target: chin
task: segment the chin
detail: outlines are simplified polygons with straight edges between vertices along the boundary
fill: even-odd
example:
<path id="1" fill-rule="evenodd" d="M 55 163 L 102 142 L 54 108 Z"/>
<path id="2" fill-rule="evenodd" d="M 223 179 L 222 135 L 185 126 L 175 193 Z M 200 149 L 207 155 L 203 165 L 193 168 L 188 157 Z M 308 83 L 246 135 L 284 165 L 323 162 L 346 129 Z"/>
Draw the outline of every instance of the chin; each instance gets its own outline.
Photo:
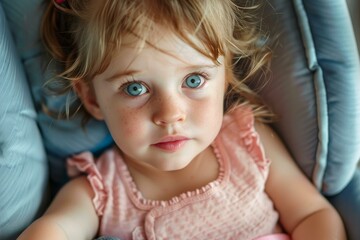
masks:
<path id="1" fill-rule="evenodd" d="M 174 171 L 178 171 L 183 169 L 187 167 L 191 161 L 190 162 L 175 164 L 166 164 L 159 166 L 154 166 L 158 169 L 162 171 L 168 171 L 166 172 Z"/>

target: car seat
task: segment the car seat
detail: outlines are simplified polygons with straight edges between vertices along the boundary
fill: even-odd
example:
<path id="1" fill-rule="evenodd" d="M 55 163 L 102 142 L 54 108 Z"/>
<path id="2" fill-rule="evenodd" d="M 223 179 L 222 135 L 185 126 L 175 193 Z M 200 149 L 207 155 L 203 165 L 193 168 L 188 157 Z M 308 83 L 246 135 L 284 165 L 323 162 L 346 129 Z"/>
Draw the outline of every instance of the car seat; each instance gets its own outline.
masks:
<path id="1" fill-rule="evenodd" d="M 277 116 L 277 120 L 272 126 L 284 141 L 295 161 L 322 194 L 327 197 L 339 212 L 344 221 L 349 239 L 360 240 L 360 171 L 357 165 L 360 155 L 360 73 L 359 56 L 347 2 L 340 0 L 276 0 L 258 1 L 238 0 L 244 4 L 259 2 L 264 5 L 258 13 L 262 20 L 259 26 L 270 35 L 265 40 L 273 50 L 273 59 L 267 84 L 257 90 Z M 90 149 L 94 154 L 98 154 L 113 143 L 108 131 L 102 122 L 91 120 L 84 131 L 80 126 L 82 116 L 77 116 L 69 121 L 53 119 L 42 111 L 42 102 L 54 110 L 60 107 L 72 96 L 57 97 L 44 94 L 43 83 L 52 76 L 57 66 L 44 61 L 44 49 L 40 40 L 39 28 L 43 7 L 43 0 L 1 0 L 0 5 L 0 187 L 0 239 L 6 240 L 13 239 L 28 225 L 44 211 L 53 193 L 68 180 L 65 169 L 65 158 L 69 155 Z M 360 14 L 358 0 L 348 0 L 350 10 L 357 7 L 358 11 L 353 11 L 353 21 L 359 19 L 356 14 Z M 255 89 L 259 86 L 254 84 Z"/>

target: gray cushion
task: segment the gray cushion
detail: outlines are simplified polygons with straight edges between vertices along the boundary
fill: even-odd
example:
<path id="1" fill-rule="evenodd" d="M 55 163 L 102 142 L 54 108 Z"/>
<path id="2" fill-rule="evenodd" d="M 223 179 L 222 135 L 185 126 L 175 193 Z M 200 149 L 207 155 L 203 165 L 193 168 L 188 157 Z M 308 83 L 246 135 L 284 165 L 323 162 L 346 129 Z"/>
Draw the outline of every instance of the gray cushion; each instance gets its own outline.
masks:
<path id="1" fill-rule="evenodd" d="M 15 239 L 16 235 L 32 221 L 42 209 L 43 202 L 46 198 L 46 192 L 48 181 L 48 171 L 44 148 L 38 127 L 36 123 L 36 114 L 21 62 L 16 51 L 13 40 L 9 31 L 1 3 L 0 4 L 0 96 L 0 207 L 0 239 Z"/>
<path id="2" fill-rule="evenodd" d="M 353 178 L 350 182 L 342 192 L 336 195 L 328 197 L 328 200 L 335 206 L 342 218 L 344 222 L 348 235 L 349 240 L 360 240 L 360 230 L 359 226 L 360 220 L 360 169 L 357 169 Z"/>
<path id="3" fill-rule="evenodd" d="M 318 188 L 326 195 L 332 195 L 340 192 L 349 182 L 353 176 L 360 153 L 360 99 L 359 62 L 354 35 L 345 1 L 330 1 L 326 0 L 308 1 L 295 0 L 291 1 L 272 0 L 266 11 L 267 15 L 263 22 L 272 34 L 272 39 L 278 39 L 274 44 L 274 58 L 272 66 L 272 78 L 261 92 L 264 98 L 279 117 L 279 121 L 273 125 L 284 140 L 299 165 Z"/>
<path id="4" fill-rule="evenodd" d="M 358 224 L 360 220 L 360 190 L 359 185 L 360 175 L 356 165 L 360 157 L 360 69 L 359 58 L 348 12 L 345 1 L 326 0 L 308 1 L 295 0 L 291 1 L 271 0 L 265 12 L 267 16 L 264 20 L 262 27 L 266 27 L 271 33 L 273 39 L 278 39 L 273 43 L 274 49 L 274 57 L 272 67 L 272 78 L 261 92 L 263 96 L 279 117 L 279 121 L 273 125 L 283 139 L 295 160 L 304 172 L 329 199 L 339 212 L 344 221 L 349 240 L 358 240 L 360 235 Z"/>

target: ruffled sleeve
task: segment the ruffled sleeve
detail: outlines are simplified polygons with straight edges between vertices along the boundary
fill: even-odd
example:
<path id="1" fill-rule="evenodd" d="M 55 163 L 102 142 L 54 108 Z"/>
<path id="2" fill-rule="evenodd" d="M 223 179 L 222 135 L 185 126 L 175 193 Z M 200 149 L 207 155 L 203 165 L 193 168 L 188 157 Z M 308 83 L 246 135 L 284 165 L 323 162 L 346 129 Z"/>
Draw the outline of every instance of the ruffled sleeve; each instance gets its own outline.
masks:
<path id="1" fill-rule="evenodd" d="M 69 177 L 73 178 L 82 174 L 86 174 L 89 182 L 93 190 L 95 195 L 93 199 L 93 203 L 96 211 L 99 216 L 102 216 L 104 211 L 107 195 L 105 188 L 104 182 L 99 170 L 95 163 L 93 155 L 89 152 L 85 152 L 70 158 L 67 161 L 67 170 Z"/>
<path id="2" fill-rule="evenodd" d="M 254 125 L 255 119 L 252 110 L 249 106 L 239 106 L 228 114 L 224 116 L 224 122 L 223 127 L 225 131 L 230 135 L 232 139 L 246 149 L 258 167 L 263 176 L 266 178 L 268 174 L 269 167 L 270 161 L 266 158 L 265 153 L 258 134 L 255 129 Z"/>

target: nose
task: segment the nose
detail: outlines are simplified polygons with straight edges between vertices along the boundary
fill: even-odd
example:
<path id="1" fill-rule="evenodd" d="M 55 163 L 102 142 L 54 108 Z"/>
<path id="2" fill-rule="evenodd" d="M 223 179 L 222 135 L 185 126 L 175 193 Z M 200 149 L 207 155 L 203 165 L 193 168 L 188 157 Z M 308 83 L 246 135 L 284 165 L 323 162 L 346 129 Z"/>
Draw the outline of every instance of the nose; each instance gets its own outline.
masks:
<path id="1" fill-rule="evenodd" d="M 174 96 L 169 96 L 167 97 L 161 97 L 157 98 L 155 104 L 154 108 L 153 121 L 156 125 L 163 126 L 165 126 L 185 121 L 186 117 L 186 113 L 185 113 L 183 104 L 184 104 L 181 99 Z"/>

